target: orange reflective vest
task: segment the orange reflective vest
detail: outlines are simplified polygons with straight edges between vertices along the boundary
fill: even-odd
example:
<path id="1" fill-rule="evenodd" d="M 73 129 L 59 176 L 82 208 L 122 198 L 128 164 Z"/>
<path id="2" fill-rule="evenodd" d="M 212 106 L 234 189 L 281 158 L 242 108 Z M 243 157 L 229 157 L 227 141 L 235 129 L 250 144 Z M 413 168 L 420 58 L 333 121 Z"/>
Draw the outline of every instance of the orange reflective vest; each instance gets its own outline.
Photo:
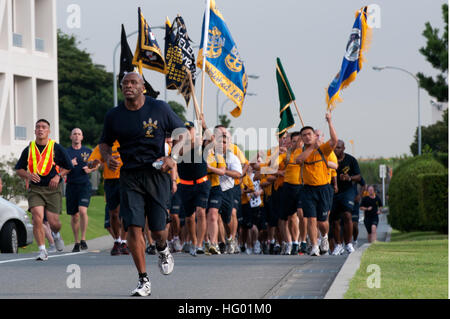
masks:
<path id="1" fill-rule="evenodd" d="M 30 143 L 28 155 L 28 170 L 32 173 L 39 174 L 37 175 L 45 176 L 49 174 L 55 164 L 54 161 L 54 149 L 55 141 L 50 139 L 41 154 L 34 140 Z"/>

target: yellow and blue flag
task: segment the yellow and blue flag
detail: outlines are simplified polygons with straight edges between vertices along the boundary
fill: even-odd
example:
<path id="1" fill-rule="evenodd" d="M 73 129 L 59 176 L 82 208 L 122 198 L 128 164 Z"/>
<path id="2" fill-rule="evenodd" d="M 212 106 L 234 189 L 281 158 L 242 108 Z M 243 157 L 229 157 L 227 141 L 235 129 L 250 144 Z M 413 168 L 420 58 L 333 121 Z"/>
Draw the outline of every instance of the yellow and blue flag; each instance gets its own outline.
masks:
<path id="1" fill-rule="evenodd" d="M 235 43 L 221 13 L 218 10 L 215 5 L 215 0 L 210 0 L 210 16 L 208 30 L 208 36 L 206 53 L 205 68 L 206 73 L 210 76 L 212 82 L 220 88 L 226 96 L 232 100 L 236 104 L 236 108 L 229 112 L 235 117 L 240 116 L 246 93 L 248 80 L 245 70 L 243 62 L 240 56 Z M 204 46 L 205 40 L 202 31 L 202 35 L 197 62 L 197 66 L 202 69 L 203 63 Z M 205 30 L 205 16 L 203 19 L 202 30 Z"/>
<path id="2" fill-rule="evenodd" d="M 367 23 L 367 6 L 357 11 L 355 15 L 356 17 L 346 48 L 346 53 L 343 59 L 341 69 L 328 87 L 326 98 L 327 108 L 330 112 L 335 107 L 335 103 L 343 101 L 342 100 L 339 95 L 340 91 L 348 86 L 352 82 L 355 80 L 357 73 L 361 70 L 364 59 L 363 58 L 362 52 L 366 50 L 369 43 L 371 35 L 370 33 L 371 29 Z"/>

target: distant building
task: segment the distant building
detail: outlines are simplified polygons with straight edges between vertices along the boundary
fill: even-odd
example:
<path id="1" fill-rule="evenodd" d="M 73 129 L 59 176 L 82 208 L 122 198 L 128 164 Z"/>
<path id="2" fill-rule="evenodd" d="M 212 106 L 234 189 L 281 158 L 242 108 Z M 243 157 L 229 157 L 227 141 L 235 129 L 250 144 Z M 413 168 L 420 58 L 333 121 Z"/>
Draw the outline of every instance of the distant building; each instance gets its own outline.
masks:
<path id="1" fill-rule="evenodd" d="M 51 138 L 59 140 L 58 88 L 57 67 L 57 43 L 56 0 L 0 0 L 0 156 L 13 154 L 14 157 L 19 157 L 22 150 L 34 137 L 34 126 L 36 121 L 41 118 L 47 119 L 51 124 Z"/>
<path id="2" fill-rule="evenodd" d="M 448 102 L 437 102 L 433 100 L 430 100 L 431 110 L 431 124 L 434 124 L 439 121 L 442 121 L 443 112 L 447 109 L 448 109 Z"/>

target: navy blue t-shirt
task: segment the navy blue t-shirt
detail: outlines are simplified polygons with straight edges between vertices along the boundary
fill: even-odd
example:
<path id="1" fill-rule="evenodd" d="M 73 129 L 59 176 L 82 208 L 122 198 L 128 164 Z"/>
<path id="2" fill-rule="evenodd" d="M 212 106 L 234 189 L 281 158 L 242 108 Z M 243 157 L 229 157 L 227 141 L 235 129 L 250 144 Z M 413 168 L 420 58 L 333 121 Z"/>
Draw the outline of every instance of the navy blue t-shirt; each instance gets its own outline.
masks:
<path id="1" fill-rule="evenodd" d="M 360 169 L 357 160 L 352 156 L 346 153 L 344 153 L 344 157 L 342 161 L 338 161 L 337 177 L 338 187 L 338 194 L 342 193 L 353 187 L 352 182 L 350 181 L 344 181 L 340 180 L 340 175 L 343 174 L 347 174 L 350 176 L 359 175 L 360 173 Z"/>
<path id="2" fill-rule="evenodd" d="M 120 145 L 118 149 L 123 165 L 121 169 L 125 170 L 144 167 L 150 167 L 157 158 L 165 156 L 165 139 L 166 133 L 170 133 L 177 128 L 184 127 L 184 122 L 180 119 L 166 102 L 146 96 L 145 103 L 139 110 L 135 111 L 128 110 L 123 103 L 116 107 L 108 111 L 105 117 L 103 132 L 100 143 L 105 143 L 112 146 L 116 139 Z"/>
<path id="3" fill-rule="evenodd" d="M 77 163 L 67 176 L 67 183 L 74 184 L 81 184 L 90 183 L 89 177 L 82 168 L 87 165 L 88 159 L 92 151 L 92 150 L 84 146 L 77 150 L 71 146 L 67 148 L 67 152 L 71 160 L 76 157 Z"/>
<path id="4" fill-rule="evenodd" d="M 194 148 L 190 150 L 190 155 L 186 154 L 186 158 L 187 162 L 183 161 L 177 164 L 177 168 L 178 174 L 181 179 L 190 181 L 199 179 L 207 175 L 207 164 L 203 156 L 203 152 L 204 148 L 198 147 Z"/>
<path id="5" fill-rule="evenodd" d="M 70 170 L 74 168 L 69 157 L 65 149 L 59 144 L 55 142 L 54 149 L 54 162 L 59 166 L 65 169 Z M 16 170 L 21 169 L 27 170 L 28 163 L 28 159 L 29 145 L 23 151 L 15 167 Z M 49 174 L 45 176 L 40 176 L 41 179 L 39 183 L 35 183 L 30 181 L 31 184 L 39 186 L 48 186 L 51 180 L 57 173 L 55 166 L 53 166 Z M 44 150 L 46 145 L 40 145 L 36 143 L 36 145 L 40 153 Z"/>

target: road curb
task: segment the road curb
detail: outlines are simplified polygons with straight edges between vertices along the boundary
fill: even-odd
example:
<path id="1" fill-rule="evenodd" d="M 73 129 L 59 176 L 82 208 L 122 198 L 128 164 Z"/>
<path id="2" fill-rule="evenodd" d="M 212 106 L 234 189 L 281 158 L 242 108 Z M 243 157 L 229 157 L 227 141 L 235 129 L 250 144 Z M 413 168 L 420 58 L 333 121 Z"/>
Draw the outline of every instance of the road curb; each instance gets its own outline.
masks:
<path id="1" fill-rule="evenodd" d="M 357 249 L 351 254 L 347 258 L 344 264 L 341 268 L 339 272 L 324 298 L 325 299 L 343 299 L 345 294 L 348 289 L 350 281 L 358 269 L 360 265 L 361 259 L 363 252 L 372 244 L 366 243 Z"/>

